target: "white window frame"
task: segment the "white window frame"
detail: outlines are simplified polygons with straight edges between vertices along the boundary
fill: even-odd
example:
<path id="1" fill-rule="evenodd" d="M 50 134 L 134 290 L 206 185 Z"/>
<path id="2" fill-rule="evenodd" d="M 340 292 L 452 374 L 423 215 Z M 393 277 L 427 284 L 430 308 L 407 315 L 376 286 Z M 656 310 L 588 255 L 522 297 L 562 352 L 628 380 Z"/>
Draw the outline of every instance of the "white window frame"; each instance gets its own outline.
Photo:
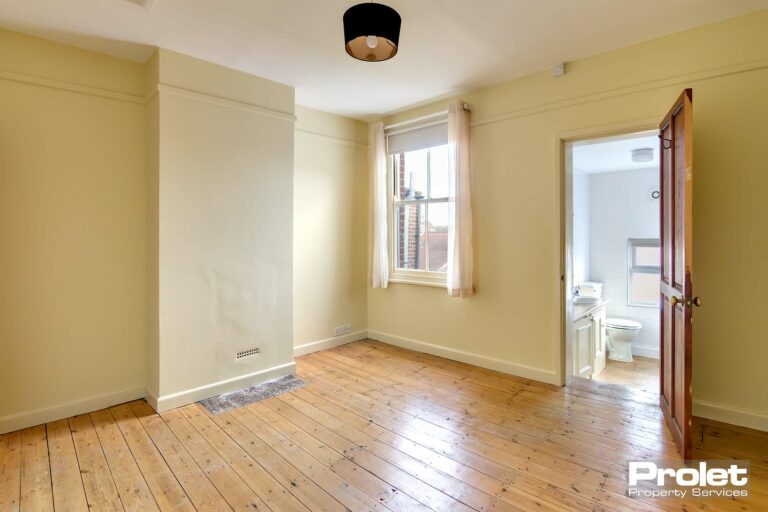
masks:
<path id="1" fill-rule="evenodd" d="M 388 230 L 390 282 L 420 285 L 447 288 L 447 272 L 437 272 L 426 270 L 403 269 L 397 268 L 397 240 L 395 235 L 396 215 L 396 206 L 404 204 L 434 204 L 447 203 L 449 198 L 409 200 L 397 200 L 395 192 L 395 154 L 388 156 L 387 184 L 387 192 L 388 202 L 387 206 L 388 220 Z M 428 152 L 427 195 L 431 192 L 431 156 Z M 425 259 L 425 267 L 429 262 L 428 242 L 425 247 L 426 252 Z M 424 209 L 428 217 L 428 206 Z M 428 222 L 424 221 L 428 231 Z"/>
<path id="2" fill-rule="evenodd" d="M 640 303 L 632 301 L 632 275 L 635 273 L 654 274 L 661 275 L 661 266 L 644 266 L 635 264 L 635 248 L 642 247 L 652 247 L 657 248 L 660 252 L 660 239 L 636 239 L 632 238 L 628 240 L 628 263 L 627 286 L 627 305 L 635 307 L 658 308 L 661 299 L 659 294 L 658 302 L 653 304 L 649 303 Z"/>

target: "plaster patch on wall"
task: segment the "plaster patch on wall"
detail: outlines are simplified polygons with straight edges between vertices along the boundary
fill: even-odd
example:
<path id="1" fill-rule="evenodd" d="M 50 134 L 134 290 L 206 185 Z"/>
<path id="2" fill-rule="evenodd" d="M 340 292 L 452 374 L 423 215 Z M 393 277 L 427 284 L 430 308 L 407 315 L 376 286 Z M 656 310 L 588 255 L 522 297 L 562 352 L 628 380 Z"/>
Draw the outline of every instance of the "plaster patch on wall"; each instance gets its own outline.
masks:
<path id="1" fill-rule="evenodd" d="M 235 365 L 251 365 L 275 351 L 273 345 L 279 336 L 274 320 L 278 314 L 278 302 L 274 291 L 278 285 L 278 269 L 276 265 L 262 262 L 247 266 L 240 264 L 214 267 L 210 271 L 206 281 L 211 292 L 211 321 L 214 328 L 217 359 L 221 363 Z M 240 361 L 235 361 L 235 354 L 239 351 L 254 347 L 260 348 L 261 353 L 252 358 Z"/>

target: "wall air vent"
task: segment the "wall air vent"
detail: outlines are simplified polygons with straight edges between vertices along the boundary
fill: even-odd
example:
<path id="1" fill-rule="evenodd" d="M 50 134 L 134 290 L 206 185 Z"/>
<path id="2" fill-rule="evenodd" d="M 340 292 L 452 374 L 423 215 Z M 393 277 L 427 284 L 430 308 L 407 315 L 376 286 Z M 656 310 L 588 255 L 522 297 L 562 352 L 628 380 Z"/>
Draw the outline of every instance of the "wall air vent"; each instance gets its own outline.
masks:
<path id="1" fill-rule="evenodd" d="M 240 360 L 252 357 L 260 353 L 260 347 L 255 347 L 251 348 L 237 352 L 235 359 Z"/>

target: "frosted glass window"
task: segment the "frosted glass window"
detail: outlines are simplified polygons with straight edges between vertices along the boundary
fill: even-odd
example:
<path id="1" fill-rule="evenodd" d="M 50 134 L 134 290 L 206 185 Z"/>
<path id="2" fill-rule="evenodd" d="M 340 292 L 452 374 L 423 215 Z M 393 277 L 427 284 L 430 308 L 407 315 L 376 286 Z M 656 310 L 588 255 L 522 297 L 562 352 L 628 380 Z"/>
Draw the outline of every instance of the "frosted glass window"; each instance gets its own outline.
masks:
<path id="1" fill-rule="evenodd" d="M 661 256 L 659 239 L 630 239 L 628 255 L 628 304 L 636 306 L 658 307 L 660 303 L 660 266 Z"/>
<path id="2" fill-rule="evenodd" d="M 630 304 L 641 305 L 649 305 L 654 306 L 659 303 L 660 291 L 660 285 L 659 274 L 651 274 L 635 272 L 631 274 L 630 287 Z"/>
<path id="3" fill-rule="evenodd" d="M 639 266 L 660 267 L 660 249 L 658 245 L 655 246 L 639 246 L 635 247 L 635 264 Z"/>

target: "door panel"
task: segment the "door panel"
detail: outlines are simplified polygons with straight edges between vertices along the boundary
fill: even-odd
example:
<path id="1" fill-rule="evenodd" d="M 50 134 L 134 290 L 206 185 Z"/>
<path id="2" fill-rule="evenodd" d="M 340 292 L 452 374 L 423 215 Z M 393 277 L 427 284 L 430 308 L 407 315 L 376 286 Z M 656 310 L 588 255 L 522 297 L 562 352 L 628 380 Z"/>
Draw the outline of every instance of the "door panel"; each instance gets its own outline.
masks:
<path id="1" fill-rule="evenodd" d="M 666 297 L 662 297 L 662 304 L 661 335 L 661 366 L 660 375 L 662 380 L 660 388 L 661 391 L 660 396 L 662 410 L 672 410 L 673 404 L 671 401 L 673 397 L 663 391 L 672 389 L 672 380 L 673 372 L 670 371 L 673 367 L 672 363 L 673 351 L 672 341 L 673 337 L 669 335 L 667 330 L 672 327 L 673 309 Z"/>
<path id="2" fill-rule="evenodd" d="M 673 389 L 674 397 L 674 412 L 673 419 L 675 420 L 677 428 L 683 430 L 685 426 L 683 421 L 686 415 L 684 390 L 685 380 L 685 371 L 674 371 L 674 385 Z M 685 330 L 685 308 L 678 305 L 673 308 L 675 320 L 674 321 L 674 339 L 676 343 L 685 339 L 686 334 Z M 685 369 L 684 350 L 677 349 L 673 351 L 674 365 L 675 369 Z"/>
<path id="3" fill-rule="evenodd" d="M 686 157 L 685 146 L 686 123 L 685 116 L 680 113 L 674 117 L 673 122 L 674 137 L 673 138 L 674 150 L 672 151 L 674 163 L 672 167 L 674 199 L 671 206 L 674 213 L 673 229 L 674 233 L 673 240 L 673 252 L 674 258 L 672 271 L 674 280 L 673 282 L 676 289 L 683 290 L 685 286 L 686 266 L 684 259 L 687 251 L 685 245 L 686 224 L 685 220 L 686 212 L 685 206 L 686 194 Z"/>
<path id="4" fill-rule="evenodd" d="M 664 241 L 672 240 L 671 232 L 672 226 L 672 222 L 671 217 L 672 213 L 672 173 L 662 173 L 660 178 L 661 194 L 661 213 L 660 217 L 662 224 L 661 229 L 662 269 L 661 271 L 662 281 L 667 284 L 671 284 L 671 267 L 672 247 L 668 244 L 664 244 Z M 672 167 L 672 151 L 666 151 L 662 149 L 661 154 L 660 161 L 662 168 L 669 169 Z M 667 125 L 660 133 L 662 140 L 671 140 L 672 136 L 672 130 L 671 125 Z"/>
<path id="5" fill-rule="evenodd" d="M 692 156 L 692 91 L 688 89 L 682 93 L 660 125 L 661 243 L 662 260 L 661 281 L 661 349 L 660 406 L 680 452 L 684 459 L 690 458 L 691 444 L 691 359 L 692 343 L 691 308 L 699 303 L 692 295 L 692 181 L 693 177 Z"/>
<path id="6" fill-rule="evenodd" d="M 606 348 L 605 331 L 606 309 L 605 307 L 601 307 L 592 314 L 593 320 L 593 343 L 594 349 L 593 378 L 601 372 L 606 367 Z"/>
<path id="7" fill-rule="evenodd" d="M 573 338 L 575 347 L 574 354 L 574 374 L 579 377 L 590 378 L 593 373 L 593 352 L 592 348 L 593 340 L 593 324 L 590 317 L 585 317 L 574 323 L 574 336 Z"/>

